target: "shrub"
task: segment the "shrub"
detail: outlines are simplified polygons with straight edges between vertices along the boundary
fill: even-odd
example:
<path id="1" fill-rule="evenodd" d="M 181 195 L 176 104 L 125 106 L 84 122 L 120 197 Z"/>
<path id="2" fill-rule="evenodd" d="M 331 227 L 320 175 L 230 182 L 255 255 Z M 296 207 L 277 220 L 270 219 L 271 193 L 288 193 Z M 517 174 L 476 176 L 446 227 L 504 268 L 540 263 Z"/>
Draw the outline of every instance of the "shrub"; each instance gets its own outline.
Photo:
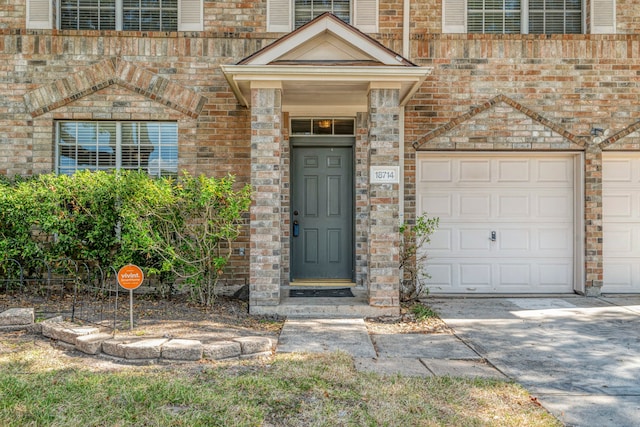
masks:
<path id="1" fill-rule="evenodd" d="M 439 224 L 439 218 L 435 217 L 431 218 L 425 213 L 417 217 L 415 223 L 412 225 L 405 223 L 400 227 L 401 238 L 400 247 L 400 267 L 403 276 L 403 280 L 401 280 L 400 297 L 402 301 L 409 301 L 418 299 L 426 294 L 428 290 L 424 285 L 424 280 L 430 277 L 424 270 L 426 265 L 427 255 L 425 245 L 431 242 L 431 236 L 436 230 Z"/>

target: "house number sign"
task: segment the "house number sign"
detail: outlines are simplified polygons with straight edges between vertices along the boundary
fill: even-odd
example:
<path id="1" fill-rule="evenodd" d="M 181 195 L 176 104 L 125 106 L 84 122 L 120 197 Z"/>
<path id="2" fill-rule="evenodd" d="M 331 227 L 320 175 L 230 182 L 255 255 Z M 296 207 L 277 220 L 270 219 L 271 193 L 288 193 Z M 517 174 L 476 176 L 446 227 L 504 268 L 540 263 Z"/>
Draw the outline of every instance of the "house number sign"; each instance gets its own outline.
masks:
<path id="1" fill-rule="evenodd" d="M 388 183 L 395 184 L 400 182 L 400 173 L 399 166 L 371 166 L 370 171 L 370 182 L 373 184 L 383 184 Z"/>

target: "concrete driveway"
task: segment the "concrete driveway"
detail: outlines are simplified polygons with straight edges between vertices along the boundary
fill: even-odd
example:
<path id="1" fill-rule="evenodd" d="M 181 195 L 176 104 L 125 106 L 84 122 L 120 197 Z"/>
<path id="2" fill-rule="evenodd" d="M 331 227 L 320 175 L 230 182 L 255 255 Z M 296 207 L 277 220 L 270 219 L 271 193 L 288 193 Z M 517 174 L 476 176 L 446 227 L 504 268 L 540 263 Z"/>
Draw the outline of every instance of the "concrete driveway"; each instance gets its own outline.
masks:
<path id="1" fill-rule="evenodd" d="M 429 298 L 426 302 L 436 310 L 447 324 L 455 330 L 457 335 L 506 375 L 525 386 L 547 409 L 568 426 L 640 426 L 640 297 L 590 298 L 575 296 L 545 298 L 457 298 L 447 299 Z"/>

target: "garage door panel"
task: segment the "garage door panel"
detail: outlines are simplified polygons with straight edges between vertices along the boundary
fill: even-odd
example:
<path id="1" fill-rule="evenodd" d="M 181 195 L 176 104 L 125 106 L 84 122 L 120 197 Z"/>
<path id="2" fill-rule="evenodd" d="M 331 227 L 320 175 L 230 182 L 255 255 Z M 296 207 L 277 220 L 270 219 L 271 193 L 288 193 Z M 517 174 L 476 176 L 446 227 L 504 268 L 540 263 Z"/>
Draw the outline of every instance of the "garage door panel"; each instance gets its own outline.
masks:
<path id="1" fill-rule="evenodd" d="M 453 229 L 445 227 L 440 227 L 431 235 L 431 241 L 429 245 L 429 253 L 434 254 L 444 251 L 446 253 L 453 251 L 452 238 Z"/>
<path id="2" fill-rule="evenodd" d="M 425 270 L 430 277 L 428 281 L 429 286 L 438 288 L 441 290 L 447 290 L 448 292 L 452 292 L 452 284 L 455 283 L 453 275 L 453 269 L 451 264 L 447 263 L 440 263 L 429 261 L 426 269 Z"/>
<path id="3" fill-rule="evenodd" d="M 531 217 L 531 199 L 528 195 L 508 194 L 496 194 L 497 202 L 497 216 L 502 218 L 507 217 Z"/>
<path id="4" fill-rule="evenodd" d="M 419 205 L 423 211 L 428 211 L 431 216 L 436 216 L 451 217 L 453 212 L 453 202 L 451 194 L 431 194 L 433 195 L 419 197 Z"/>
<path id="5" fill-rule="evenodd" d="M 566 253 L 572 250 L 572 230 L 568 227 L 541 227 L 538 231 L 538 248 L 541 252 L 554 251 Z"/>
<path id="6" fill-rule="evenodd" d="M 563 183 L 567 186 L 573 187 L 573 182 L 574 178 L 573 171 L 573 160 L 569 158 L 563 159 L 538 159 L 536 163 L 537 169 L 537 181 L 543 183 L 554 183 L 558 184 Z"/>
<path id="7" fill-rule="evenodd" d="M 459 169 L 459 183 L 487 183 L 491 182 L 491 163 L 490 159 L 478 160 L 461 160 L 458 165 Z"/>
<path id="8" fill-rule="evenodd" d="M 608 159 L 605 157 L 609 154 L 603 154 L 603 170 L 602 172 L 603 182 L 608 183 L 630 183 L 634 181 L 633 177 L 634 161 L 631 159 Z"/>
<path id="9" fill-rule="evenodd" d="M 640 153 L 603 153 L 603 271 L 603 292 L 616 293 L 640 293 Z"/>
<path id="10" fill-rule="evenodd" d="M 491 214 L 491 194 L 475 194 L 470 193 L 466 194 L 459 194 L 457 206 L 458 207 L 457 214 L 458 218 L 473 217 L 479 217 L 477 216 L 485 217 Z"/>
<path id="11" fill-rule="evenodd" d="M 457 233 L 458 239 L 458 247 L 460 252 L 471 251 L 479 251 L 488 252 L 491 248 L 491 241 L 489 238 L 489 234 L 483 229 L 459 228 Z"/>
<path id="12" fill-rule="evenodd" d="M 605 218 L 611 220 L 615 219 L 629 221 L 638 215 L 632 215 L 633 211 L 633 195 L 629 194 L 615 193 L 607 192 L 607 194 L 603 196 L 603 205 L 607 206 L 606 213 L 602 216 Z"/>
<path id="13" fill-rule="evenodd" d="M 530 168 L 530 162 L 527 160 L 505 159 L 499 159 L 496 161 L 497 165 L 497 182 L 501 183 L 508 182 L 506 183 L 521 182 L 527 182 L 531 181 Z"/>
<path id="14" fill-rule="evenodd" d="M 569 217 L 573 210 L 573 200 L 567 197 L 567 193 L 563 194 L 541 194 L 537 196 L 537 206 L 536 217 L 551 219 L 556 218 L 561 219 L 565 219 Z"/>
<path id="15" fill-rule="evenodd" d="M 458 265 L 459 271 L 460 283 L 463 288 L 470 287 L 477 287 L 490 288 L 493 282 L 492 277 L 492 265 L 489 263 L 461 263 Z"/>
<path id="16" fill-rule="evenodd" d="M 501 229 L 497 234 L 497 239 L 498 251 L 530 251 L 532 248 L 532 239 L 530 230 L 518 228 L 519 229 L 510 229 Z"/>
<path id="17" fill-rule="evenodd" d="M 452 182 L 453 180 L 452 162 L 448 159 L 423 159 L 419 166 L 419 182 Z"/>
<path id="18" fill-rule="evenodd" d="M 531 272 L 531 268 L 530 263 L 515 264 L 500 264 L 498 267 L 499 274 L 498 281 L 498 285 L 501 287 L 527 286 L 533 282 Z"/>
<path id="19" fill-rule="evenodd" d="M 432 237 L 431 245 L 426 249 L 429 256 L 426 267 L 432 278 L 426 282 L 433 293 L 501 293 L 570 292 L 573 288 L 574 255 L 573 230 L 574 222 L 573 172 L 574 155 L 455 155 L 430 153 L 418 155 L 418 185 L 417 192 L 419 212 L 440 217 L 440 228 Z M 421 174 L 435 164 L 441 168 L 440 172 L 429 171 L 427 176 Z M 493 242 L 491 232 L 497 235 Z"/>
<path id="20" fill-rule="evenodd" d="M 629 256 L 633 253 L 633 246 L 632 244 L 634 235 L 638 236 L 638 229 L 630 229 L 621 224 L 616 224 L 612 225 L 606 225 L 604 228 L 603 237 L 603 249 L 608 255 Z"/>
<path id="21" fill-rule="evenodd" d="M 570 292 L 572 289 L 572 276 L 571 259 L 566 259 L 564 260 L 556 260 L 562 262 L 542 262 L 537 265 L 538 286 L 549 288 L 550 287 L 562 287 L 566 292 Z"/>

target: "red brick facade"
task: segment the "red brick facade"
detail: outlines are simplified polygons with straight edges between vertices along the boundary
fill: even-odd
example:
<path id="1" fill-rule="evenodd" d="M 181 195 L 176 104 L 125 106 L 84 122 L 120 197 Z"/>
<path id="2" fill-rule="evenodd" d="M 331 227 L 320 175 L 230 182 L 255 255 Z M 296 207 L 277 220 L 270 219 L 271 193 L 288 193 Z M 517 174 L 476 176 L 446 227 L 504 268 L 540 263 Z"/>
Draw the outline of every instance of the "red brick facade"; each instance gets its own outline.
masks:
<path id="1" fill-rule="evenodd" d="M 442 0 L 410 1 L 409 60 L 421 66 L 433 67 L 432 73 L 405 108 L 404 133 L 404 210 L 407 220 L 415 214 L 415 150 L 584 151 L 585 165 L 585 292 L 595 294 L 602 284 L 602 150 L 638 150 L 640 146 L 638 98 L 640 91 L 640 4 L 632 0 L 617 0 L 616 35 L 486 35 L 442 34 Z M 204 32 L 152 33 L 97 31 L 25 30 L 25 0 L 0 5 L 0 174 L 33 174 L 52 171 L 54 163 L 54 119 L 129 120 L 176 120 L 179 125 L 179 169 L 218 176 L 233 172 L 241 183 L 251 182 L 252 172 L 252 111 L 239 105 L 220 69 L 220 65 L 236 63 L 284 35 L 266 32 L 266 1 L 204 2 Z M 403 52 L 403 1 L 379 1 L 379 33 L 371 36 L 395 52 Z M 369 221 L 370 197 L 365 179 L 356 179 L 356 221 Z M 234 256 L 229 282 L 239 284 L 249 283 L 249 257 Z M 356 269 L 360 278 L 367 275 L 367 240 L 363 233 L 356 235 Z M 282 114 L 283 151 L 279 165 L 282 181 L 274 186 L 288 183 L 287 116 Z M 288 218 L 284 215 L 277 237 L 285 251 L 281 260 L 288 261 Z M 525 115 L 516 131 L 508 124 L 514 110 Z M 367 150 L 366 129 L 359 127 L 357 150 Z M 473 131 L 473 120 L 482 120 L 489 130 L 484 134 Z M 604 136 L 591 137 L 591 128 L 603 128 Z M 249 247 L 248 231 L 237 247 Z M 283 265 L 278 281 L 287 276 L 288 266 Z M 287 208 L 287 192 L 282 193 L 280 203 Z"/>

